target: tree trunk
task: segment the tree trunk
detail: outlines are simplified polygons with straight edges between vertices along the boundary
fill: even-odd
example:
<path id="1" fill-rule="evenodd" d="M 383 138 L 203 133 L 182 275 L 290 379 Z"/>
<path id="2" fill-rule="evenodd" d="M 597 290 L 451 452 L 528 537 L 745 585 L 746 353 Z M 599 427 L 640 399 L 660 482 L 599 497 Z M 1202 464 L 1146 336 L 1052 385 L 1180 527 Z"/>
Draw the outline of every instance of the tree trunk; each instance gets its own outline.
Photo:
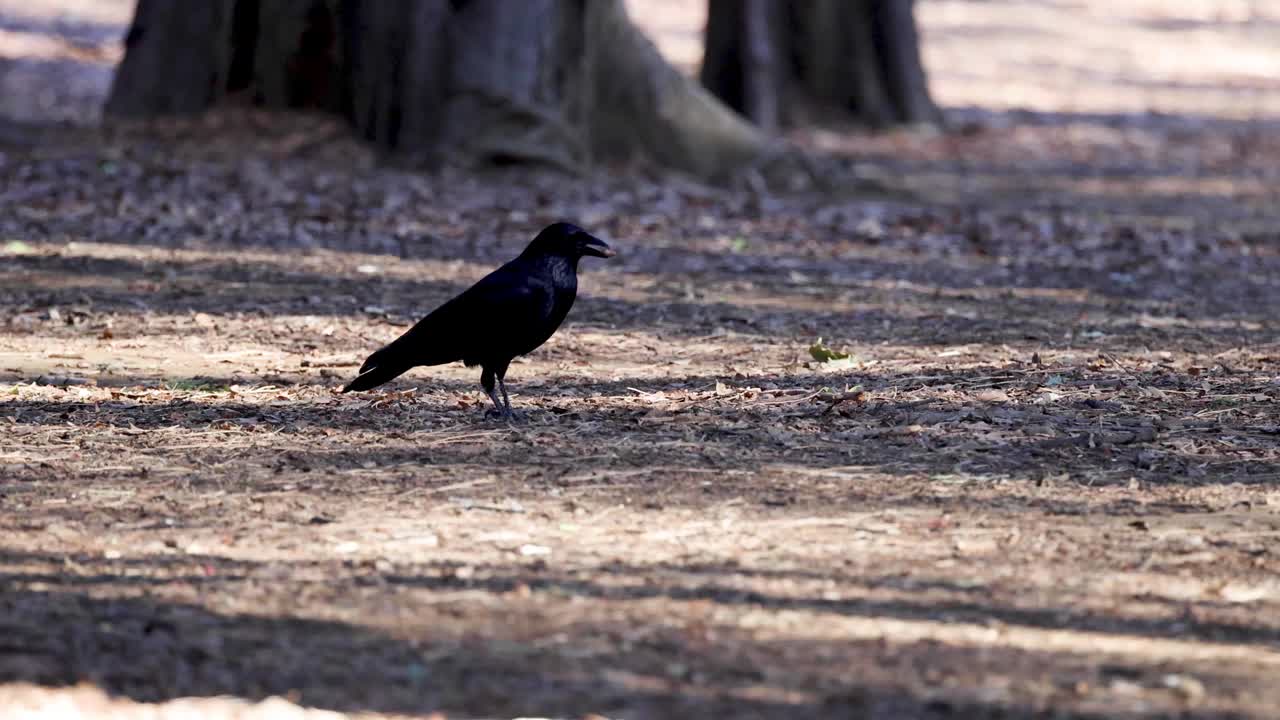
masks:
<path id="1" fill-rule="evenodd" d="M 138 0 L 135 16 L 125 39 L 126 54 L 119 67 L 105 111 L 112 114 L 134 114 L 144 106 L 157 114 L 192 112 L 202 110 L 223 94 L 229 70 L 227 45 L 221 38 L 230 36 L 233 0 L 210 0 L 189 5 L 168 0 Z"/>
<path id="2" fill-rule="evenodd" d="M 705 55 L 700 77 L 702 84 L 725 103 L 763 128 L 805 122 L 810 116 L 837 113 L 875 127 L 897 124 L 932 124 L 940 121 L 940 114 L 931 100 L 921 60 L 912 0 L 711 0 L 705 34 Z M 757 30 L 760 16 L 770 18 L 774 32 L 762 33 Z"/>
<path id="3" fill-rule="evenodd" d="M 175 0 L 139 0 L 127 48 L 105 109 L 114 117 L 202 111 L 237 93 L 267 108 L 313 108 L 345 115 L 360 135 L 388 150 L 428 158 L 539 161 L 576 170 L 597 158 L 643 154 L 669 166 L 702 175 L 726 173 L 761 156 L 765 149 L 764 136 L 700 87 L 671 68 L 627 16 L 622 0 L 207 0 L 189 5 Z"/>

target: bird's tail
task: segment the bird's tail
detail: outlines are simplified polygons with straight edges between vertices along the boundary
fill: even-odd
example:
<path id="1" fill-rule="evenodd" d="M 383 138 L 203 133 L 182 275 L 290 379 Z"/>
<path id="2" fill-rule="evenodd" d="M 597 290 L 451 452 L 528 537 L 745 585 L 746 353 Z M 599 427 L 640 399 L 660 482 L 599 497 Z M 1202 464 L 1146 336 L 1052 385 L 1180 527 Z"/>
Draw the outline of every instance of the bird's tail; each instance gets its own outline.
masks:
<path id="1" fill-rule="evenodd" d="M 392 380 L 412 368 L 415 364 L 406 357 L 404 348 L 394 343 L 370 355 L 361 367 L 359 375 L 343 388 L 341 392 L 364 391 L 377 387 Z"/>

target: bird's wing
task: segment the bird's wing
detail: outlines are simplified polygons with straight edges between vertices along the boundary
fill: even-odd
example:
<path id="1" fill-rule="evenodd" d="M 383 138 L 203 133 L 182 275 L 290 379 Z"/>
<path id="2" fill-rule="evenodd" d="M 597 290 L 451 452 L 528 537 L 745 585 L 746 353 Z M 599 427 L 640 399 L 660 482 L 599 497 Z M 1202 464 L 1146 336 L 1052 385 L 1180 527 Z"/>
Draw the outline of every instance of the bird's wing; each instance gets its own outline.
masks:
<path id="1" fill-rule="evenodd" d="M 457 298 L 455 325 L 457 336 L 463 339 L 465 346 L 463 360 L 471 364 L 490 358 L 499 359 L 504 355 L 509 358 L 527 351 L 529 339 L 537 335 L 546 324 L 554 306 L 554 294 L 550 284 L 526 268 L 508 265 L 490 274 Z"/>
<path id="2" fill-rule="evenodd" d="M 542 324 L 551 302 L 551 293 L 529 273 L 509 264 L 484 277 L 474 285 L 428 314 L 396 340 L 370 357 L 361 368 L 362 373 L 379 365 L 402 366 L 406 369 L 415 365 L 433 365 L 500 354 L 505 346 L 518 346 L 520 338 Z"/>

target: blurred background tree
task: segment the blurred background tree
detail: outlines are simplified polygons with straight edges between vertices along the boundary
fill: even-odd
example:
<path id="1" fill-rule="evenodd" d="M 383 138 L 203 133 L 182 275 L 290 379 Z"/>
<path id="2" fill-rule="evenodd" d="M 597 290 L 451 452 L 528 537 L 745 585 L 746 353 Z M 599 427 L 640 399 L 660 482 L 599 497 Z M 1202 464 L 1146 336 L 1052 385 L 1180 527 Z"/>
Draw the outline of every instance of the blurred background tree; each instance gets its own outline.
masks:
<path id="1" fill-rule="evenodd" d="M 921 60 L 913 0 L 710 0 L 700 81 L 721 100 L 766 130 L 824 119 L 851 118 L 876 128 L 896 124 L 934 124 L 941 118 L 931 98 Z"/>
<path id="2" fill-rule="evenodd" d="M 139 0 L 126 42 L 126 51 L 106 105 L 108 115 L 136 117 L 201 111 L 237 97 L 266 108 L 312 108 L 345 116 L 361 136 L 399 154 L 504 161 L 538 161 L 569 168 L 583 167 L 595 157 L 643 154 L 664 165 L 706 176 L 717 175 L 754 161 L 765 149 L 766 137 L 689 78 L 672 68 L 628 17 L 622 0 L 437 0 L 210 0 L 192 4 L 163 0 Z"/>

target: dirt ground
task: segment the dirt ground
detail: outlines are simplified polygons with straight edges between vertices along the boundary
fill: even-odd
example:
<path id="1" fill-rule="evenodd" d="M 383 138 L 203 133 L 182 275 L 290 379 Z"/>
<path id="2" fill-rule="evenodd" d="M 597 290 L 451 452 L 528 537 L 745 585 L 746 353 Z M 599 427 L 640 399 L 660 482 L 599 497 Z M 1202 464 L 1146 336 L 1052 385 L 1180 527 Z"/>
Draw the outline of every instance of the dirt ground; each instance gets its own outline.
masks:
<path id="1" fill-rule="evenodd" d="M 1213 117 L 1185 108 L 1147 115 L 1099 112 L 1109 85 L 1075 89 L 1082 108 L 955 112 L 956 134 L 799 132 L 796 136 L 870 195 L 799 184 L 788 190 L 717 189 L 631 167 L 580 180 L 531 170 L 419 173 L 385 167 L 328 120 L 239 113 L 105 131 L 12 124 L 0 136 L 0 715 L 8 717 L 229 718 L 329 717 L 328 711 L 384 717 L 1274 718 L 1280 697 L 1280 235 L 1280 123 L 1254 112 L 1256 89 L 1243 70 Z M 575 217 L 621 250 L 613 261 L 588 260 L 569 325 L 508 375 L 522 424 L 486 420 L 476 370 L 419 368 L 379 393 L 336 394 L 368 352 L 522 247 L 544 222 Z M 1001 3 L 922 2 L 925 27 L 992 23 Z M 1225 3 L 1196 30 L 1229 44 L 1249 3 Z M 1141 33 L 1185 28 L 1138 2 Z M 1042 8 L 1081 13 L 1084 3 L 1044 3 L 1005 22 L 1044 22 Z M 1009 29 L 991 36 L 992 55 L 1021 56 Z M 1164 61 L 1124 76 L 1171 86 Z M 937 92 L 959 106 L 963 79 L 942 72 Z M 849 358 L 818 361 L 817 340 Z M 77 62 L 111 56 L 81 43 Z M 1045 87 L 1071 85 L 1066 72 L 1041 77 Z M 9 33 L 33 34 L 37 17 Z"/>

